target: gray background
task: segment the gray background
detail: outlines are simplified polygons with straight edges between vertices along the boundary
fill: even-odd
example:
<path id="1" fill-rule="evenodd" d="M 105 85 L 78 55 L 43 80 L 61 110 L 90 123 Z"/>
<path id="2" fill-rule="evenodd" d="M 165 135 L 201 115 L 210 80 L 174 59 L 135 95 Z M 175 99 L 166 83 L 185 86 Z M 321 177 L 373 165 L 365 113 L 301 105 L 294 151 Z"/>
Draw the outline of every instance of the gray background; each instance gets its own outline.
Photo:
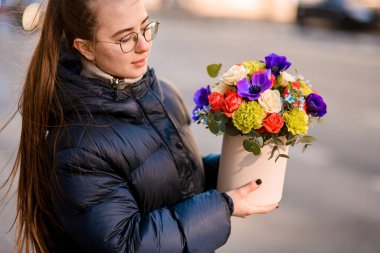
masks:
<path id="1" fill-rule="evenodd" d="M 235 63 L 250 59 L 260 59 L 272 52 L 287 56 L 293 64 L 291 71 L 296 67 L 306 78 L 311 80 L 315 88 L 325 99 L 328 104 L 328 114 L 321 125 L 316 124 L 310 133 L 319 139 L 304 155 L 299 147 L 290 151 L 291 158 L 288 163 L 284 193 L 279 209 L 267 215 L 255 215 L 247 219 L 232 218 L 232 234 L 227 244 L 216 252 L 307 253 L 380 253 L 380 158 L 379 154 L 380 142 L 379 132 L 380 128 L 379 82 L 380 62 L 380 37 L 374 34 L 354 33 L 326 30 L 317 28 L 302 30 L 291 24 L 282 24 L 258 21 L 197 18 L 179 11 L 171 12 L 166 11 L 153 14 L 161 23 L 160 32 L 151 54 L 150 65 L 155 68 L 158 76 L 173 81 L 178 87 L 190 112 L 193 105 L 192 96 L 195 90 L 214 81 L 207 77 L 205 69 L 209 63 L 223 63 L 225 69 Z M 12 25 L 6 16 L 0 14 L 0 125 L 15 109 L 25 70 L 38 34 L 24 34 Z M 0 164 L 3 168 L 16 149 L 19 138 L 20 123 L 18 117 L 0 136 Z M 14 215 L 14 198 L 0 213 L 0 252 L 10 252 L 15 232 L 7 233 Z M 201 126 L 192 126 L 202 154 L 220 153 L 221 137 L 215 137 Z M 8 165 L 0 175 L 3 181 L 9 171 Z"/>

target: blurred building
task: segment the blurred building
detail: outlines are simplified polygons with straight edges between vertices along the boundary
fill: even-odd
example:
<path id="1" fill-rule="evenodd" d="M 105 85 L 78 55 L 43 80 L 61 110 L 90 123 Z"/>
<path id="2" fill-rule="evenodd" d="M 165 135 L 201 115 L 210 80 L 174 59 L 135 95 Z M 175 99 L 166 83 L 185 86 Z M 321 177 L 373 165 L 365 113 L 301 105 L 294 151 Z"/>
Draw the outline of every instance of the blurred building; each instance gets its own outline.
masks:
<path id="1" fill-rule="evenodd" d="M 179 8 L 190 12 L 196 15 L 212 17 L 224 17 L 231 18 L 272 20 L 282 22 L 290 22 L 295 20 L 296 12 L 297 0 L 144 0 L 148 8 L 155 9 L 153 10 L 172 8 Z"/>
<path id="2" fill-rule="evenodd" d="M 290 23 L 296 21 L 299 23 L 301 14 L 305 14 L 305 18 L 315 18 L 332 23 L 343 23 L 345 27 L 355 28 L 351 23 L 358 23 L 360 28 L 363 24 L 369 27 L 380 27 L 380 0 L 144 0 L 149 10 L 179 10 L 186 11 L 198 16 L 231 18 L 246 19 L 261 20 Z M 303 13 L 304 8 L 311 11 Z"/>

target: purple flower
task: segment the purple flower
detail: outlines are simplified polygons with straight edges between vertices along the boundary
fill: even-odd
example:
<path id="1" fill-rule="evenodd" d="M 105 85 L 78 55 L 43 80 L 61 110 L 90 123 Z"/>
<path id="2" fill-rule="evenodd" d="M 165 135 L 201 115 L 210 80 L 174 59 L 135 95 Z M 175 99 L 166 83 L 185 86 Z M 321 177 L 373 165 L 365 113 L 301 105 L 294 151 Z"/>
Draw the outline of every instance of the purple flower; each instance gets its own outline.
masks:
<path id="1" fill-rule="evenodd" d="M 266 64 L 266 68 L 271 69 L 272 73 L 275 77 L 277 77 L 281 74 L 279 73 L 287 69 L 291 66 L 291 63 L 286 60 L 288 59 L 284 56 L 280 56 L 273 53 L 265 57 Z"/>
<path id="2" fill-rule="evenodd" d="M 207 88 L 203 88 L 203 87 L 196 91 L 194 95 L 193 99 L 196 105 L 196 106 L 200 108 L 209 104 L 208 97 L 208 96 L 211 92 L 210 88 L 208 85 Z"/>
<path id="3" fill-rule="evenodd" d="M 241 80 L 237 83 L 237 93 L 242 97 L 248 98 L 250 100 L 255 100 L 259 98 L 261 93 L 268 89 L 272 87 L 272 82 L 270 78 L 271 72 L 270 70 L 265 70 L 264 72 L 260 74 L 256 74 L 252 76 L 252 82 L 251 82 L 246 78 L 245 78 Z"/>
<path id="4" fill-rule="evenodd" d="M 307 113 L 315 117 L 320 117 L 324 116 L 327 112 L 327 107 L 323 99 L 320 95 L 312 93 L 313 94 L 308 95 L 306 99 Z"/>

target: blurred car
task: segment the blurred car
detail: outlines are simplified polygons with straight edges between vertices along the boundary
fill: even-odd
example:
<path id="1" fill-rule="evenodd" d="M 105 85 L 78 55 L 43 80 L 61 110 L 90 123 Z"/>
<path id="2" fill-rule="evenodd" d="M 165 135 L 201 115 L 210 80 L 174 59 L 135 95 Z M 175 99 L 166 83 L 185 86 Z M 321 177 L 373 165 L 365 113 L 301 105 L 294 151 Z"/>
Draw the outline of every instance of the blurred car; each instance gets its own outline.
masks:
<path id="1" fill-rule="evenodd" d="M 312 3 L 309 1 L 299 1 L 297 8 L 297 23 L 300 25 L 306 25 L 311 20 L 319 19 L 328 22 L 328 23 L 340 28 L 349 29 L 370 28 L 378 25 L 380 20 L 380 15 L 375 9 L 370 7 L 366 2 L 357 0 L 323 0 L 321 1 L 313 1 Z"/>

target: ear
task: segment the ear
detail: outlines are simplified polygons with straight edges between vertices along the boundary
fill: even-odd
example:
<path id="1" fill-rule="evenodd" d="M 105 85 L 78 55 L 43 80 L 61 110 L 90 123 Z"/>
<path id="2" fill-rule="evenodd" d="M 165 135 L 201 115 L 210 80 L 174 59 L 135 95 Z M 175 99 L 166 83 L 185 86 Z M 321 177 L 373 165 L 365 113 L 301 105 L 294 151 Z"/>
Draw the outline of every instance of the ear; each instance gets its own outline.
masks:
<path id="1" fill-rule="evenodd" d="M 79 51 L 86 59 L 90 61 L 94 61 L 95 58 L 94 53 L 94 47 L 93 43 L 87 40 L 76 38 L 73 43 L 73 47 Z"/>

